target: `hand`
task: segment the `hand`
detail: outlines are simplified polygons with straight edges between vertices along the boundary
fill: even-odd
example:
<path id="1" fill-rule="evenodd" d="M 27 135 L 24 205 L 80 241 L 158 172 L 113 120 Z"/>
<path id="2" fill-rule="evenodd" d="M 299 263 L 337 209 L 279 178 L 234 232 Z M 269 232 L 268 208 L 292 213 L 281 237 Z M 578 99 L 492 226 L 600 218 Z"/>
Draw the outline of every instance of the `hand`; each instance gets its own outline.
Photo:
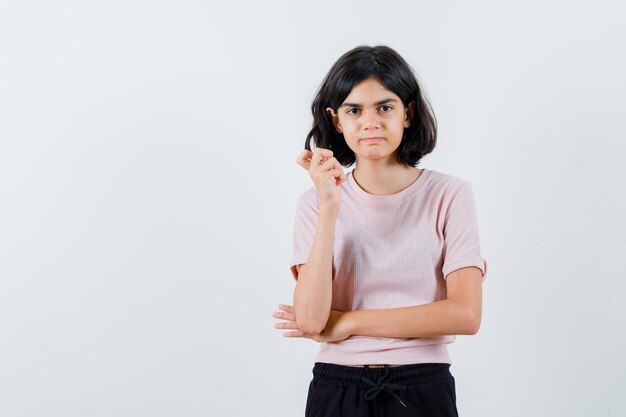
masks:
<path id="1" fill-rule="evenodd" d="M 295 310 L 293 306 L 280 304 L 279 307 L 284 312 L 273 312 L 272 317 L 288 320 L 287 322 L 280 322 L 275 324 L 275 327 L 281 329 L 295 329 L 296 331 L 284 333 L 283 337 L 302 337 L 309 338 L 318 342 L 334 342 L 344 340 L 351 336 L 350 325 L 348 319 L 348 312 L 344 312 L 335 310 L 331 310 L 328 322 L 322 333 L 318 335 L 306 333 L 301 330 L 297 327 L 295 315 Z"/>
<path id="2" fill-rule="evenodd" d="M 317 147 L 313 152 L 306 150 L 302 151 L 296 161 L 300 165 L 309 172 L 317 190 L 320 201 L 320 205 L 333 205 L 338 206 L 341 200 L 340 189 L 340 184 L 348 179 L 341 165 L 336 158 L 333 157 L 333 152 L 328 149 Z"/>

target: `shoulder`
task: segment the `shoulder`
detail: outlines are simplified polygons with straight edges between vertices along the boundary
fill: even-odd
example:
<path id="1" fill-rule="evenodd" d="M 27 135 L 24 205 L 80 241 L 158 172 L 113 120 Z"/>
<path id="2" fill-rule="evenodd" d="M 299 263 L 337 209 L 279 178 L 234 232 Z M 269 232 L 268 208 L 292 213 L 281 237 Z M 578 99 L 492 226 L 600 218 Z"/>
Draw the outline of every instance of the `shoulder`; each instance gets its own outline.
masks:
<path id="1" fill-rule="evenodd" d="M 471 183 L 464 178 L 457 176 L 434 170 L 430 170 L 428 185 L 431 190 L 442 195 L 451 195 L 462 189 L 471 188 Z"/>
<path id="2" fill-rule="evenodd" d="M 298 207 L 308 207 L 318 211 L 319 207 L 319 197 L 316 189 L 314 185 L 312 185 L 302 192 L 297 199 L 297 203 Z"/>

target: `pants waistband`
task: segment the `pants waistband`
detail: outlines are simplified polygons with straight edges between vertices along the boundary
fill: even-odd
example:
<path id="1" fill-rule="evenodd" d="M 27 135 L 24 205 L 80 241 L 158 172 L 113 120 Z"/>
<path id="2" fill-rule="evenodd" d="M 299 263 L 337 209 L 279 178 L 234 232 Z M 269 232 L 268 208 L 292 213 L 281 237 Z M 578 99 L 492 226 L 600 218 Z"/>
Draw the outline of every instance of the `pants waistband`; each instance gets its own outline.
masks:
<path id="1" fill-rule="evenodd" d="M 384 377 L 385 381 L 393 382 L 395 384 L 410 385 L 414 385 L 427 382 L 443 381 L 451 376 L 449 363 L 425 363 L 394 366 L 385 365 L 381 368 L 355 367 L 323 362 L 315 362 L 312 372 L 314 381 L 326 385 L 350 388 L 369 388 L 370 384 L 366 383 L 367 379 L 375 381 L 379 380 Z"/>

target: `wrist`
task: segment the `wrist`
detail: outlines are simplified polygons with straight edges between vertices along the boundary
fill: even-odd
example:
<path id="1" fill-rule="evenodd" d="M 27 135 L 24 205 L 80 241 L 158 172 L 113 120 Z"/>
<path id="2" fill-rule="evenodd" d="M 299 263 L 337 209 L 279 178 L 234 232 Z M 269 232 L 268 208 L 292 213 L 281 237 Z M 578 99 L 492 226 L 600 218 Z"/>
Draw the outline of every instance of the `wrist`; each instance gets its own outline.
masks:
<path id="1" fill-rule="evenodd" d="M 326 216 L 337 217 L 339 212 L 339 206 L 331 204 L 327 204 L 329 205 L 321 205 L 319 210 L 320 214 L 320 216 Z"/>

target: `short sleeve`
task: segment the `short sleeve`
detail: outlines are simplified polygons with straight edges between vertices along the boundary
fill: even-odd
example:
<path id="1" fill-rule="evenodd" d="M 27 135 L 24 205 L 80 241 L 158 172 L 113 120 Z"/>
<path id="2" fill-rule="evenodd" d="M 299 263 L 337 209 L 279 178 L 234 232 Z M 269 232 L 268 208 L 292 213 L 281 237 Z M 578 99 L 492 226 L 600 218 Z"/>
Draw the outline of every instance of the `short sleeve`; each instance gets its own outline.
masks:
<path id="1" fill-rule="evenodd" d="M 296 265 L 306 263 L 308 259 L 315 235 L 319 218 L 319 206 L 317 194 L 315 188 L 311 188 L 303 193 L 297 201 L 293 233 L 293 251 L 290 265 L 290 269 L 293 277 L 297 282 L 298 274 L 296 269 Z"/>
<path id="2" fill-rule="evenodd" d="M 442 268 L 444 279 L 453 271 L 470 266 L 474 266 L 480 269 L 482 273 L 482 280 L 485 281 L 487 270 L 487 261 L 481 256 L 480 247 L 478 221 L 475 201 L 471 184 L 467 181 L 463 181 L 455 190 L 448 202 L 443 229 L 444 243 L 443 256 L 444 260 Z"/>

